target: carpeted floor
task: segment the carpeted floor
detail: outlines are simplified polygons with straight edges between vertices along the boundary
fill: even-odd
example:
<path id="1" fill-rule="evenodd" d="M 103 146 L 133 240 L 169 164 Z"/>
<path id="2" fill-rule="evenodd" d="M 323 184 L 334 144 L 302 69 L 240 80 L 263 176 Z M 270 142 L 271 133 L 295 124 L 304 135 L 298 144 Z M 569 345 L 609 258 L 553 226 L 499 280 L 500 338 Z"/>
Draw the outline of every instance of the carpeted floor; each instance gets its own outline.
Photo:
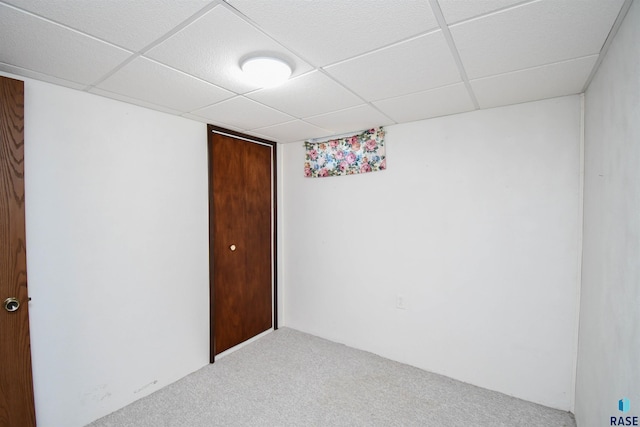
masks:
<path id="1" fill-rule="evenodd" d="M 552 409 L 463 383 L 287 328 L 281 328 L 226 356 L 190 375 L 120 410 L 92 423 L 91 427 L 135 426 L 139 427 L 182 426 L 189 427 L 212 426 L 476 426 L 576 427 L 571 413 Z"/>

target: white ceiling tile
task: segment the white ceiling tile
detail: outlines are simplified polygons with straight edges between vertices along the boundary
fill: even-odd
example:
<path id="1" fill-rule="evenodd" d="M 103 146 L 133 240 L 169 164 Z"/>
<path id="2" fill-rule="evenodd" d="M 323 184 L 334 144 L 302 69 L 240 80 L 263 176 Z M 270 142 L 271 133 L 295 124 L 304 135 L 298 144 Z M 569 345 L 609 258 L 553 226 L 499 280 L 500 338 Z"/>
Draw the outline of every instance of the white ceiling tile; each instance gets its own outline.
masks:
<path id="1" fill-rule="evenodd" d="M 441 31 L 437 31 L 396 45 L 325 68 L 328 73 L 368 101 L 373 101 L 455 83 L 461 81 L 459 73 L 451 52 Z"/>
<path id="2" fill-rule="evenodd" d="M 250 132 L 246 129 L 242 128 L 231 125 L 230 124 L 211 120 L 196 116 L 190 113 L 182 114 L 182 117 L 189 118 L 193 120 L 201 121 L 207 124 L 213 125 L 226 130 L 235 131 L 235 132 L 248 134 Z"/>
<path id="3" fill-rule="evenodd" d="M 194 115 L 195 114 L 188 113 L 184 113 L 180 116 L 191 120 L 192 120 L 208 124 L 214 124 L 216 123 L 212 123 L 212 121 L 203 117 Z M 226 127 L 219 124 L 215 124 L 222 127 Z M 240 129 L 238 129 L 238 131 L 243 131 Z M 232 129 L 235 130 L 237 129 Z"/>
<path id="4" fill-rule="evenodd" d="M 471 85 L 481 107 L 486 108 L 507 105 L 565 95 L 580 93 L 597 59 L 597 55 L 577 59 L 489 77 L 470 81 Z"/>
<path id="5" fill-rule="evenodd" d="M 451 27 L 451 32 L 469 78 L 473 79 L 532 67 L 595 54 L 599 52 L 616 18 L 622 4 L 623 0 L 590 0 L 572 1 L 540 0 L 456 25 Z"/>
<path id="6" fill-rule="evenodd" d="M 233 93 L 191 76 L 172 69 L 146 58 L 138 57 L 97 86 L 101 89 L 166 107 L 183 112 L 189 112 L 224 100 L 233 97 Z"/>
<path id="7" fill-rule="evenodd" d="M 312 117 L 306 118 L 305 121 L 325 129 L 331 130 L 333 134 L 338 134 L 381 126 L 394 124 L 393 120 L 383 114 L 368 104 L 364 104 L 359 106 Z"/>
<path id="8" fill-rule="evenodd" d="M 244 93 L 258 88 L 254 85 L 244 81 L 239 64 L 242 59 L 255 53 L 276 55 L 287 61 L 293 68 L 293 77 L 311 70 L 310 66 L 289 52 L 267 36 L 222 6 L 218 6 L 207 13 L 148 52 L 146 56 L 237 93 Z"/>
<path id="9" fill-rule="evenodd" d="M 426 91 L 374 102 L 374 105 L 397 122 L 402 123 L 470 111 L 474 109 L 474 105 L 464 84 L 460 83 Z"/>
<path id="10" fill-rule="evenodd" d="M 193 111 L 192 114 L 209 119 L 213 122 L 224 123 L 245 130 L 259 128 L 286 122 L 291 121 L 293 117 L 273 109 L 241 96 L 236 97 L 199 110 Z"/>
<path id="11" fill-rule="evenodd" d="M 257 135 L 263 135 L 264 138 L 281 143 L 288 143 L 307 140 L 308 139 L 330 136 L 332 132 L 315 126 L 300 120 L 295 120 L 288 122 L 263 128 L 253 129 L 250 133 Z"/>
<path id="12" fill-rule="evenodd" d="M 460 0 L 437 0 L 447 23 L 450 24 L 488 13 L 524 2 L 522 0 L 484 0 L 480 1 Z"/>
<path id="13" fill-rule="evenodd" d="M 128 57 L 129 52 L 53 23 L 41 19 L 0 3 L 0 62 L 77 83 L 87 85 L 94 82 Z"/>
<path id="14" fill-rule="evenodd" d="M 136 105 L 147 108 L 163 112 L 174 115 L 179 115 L 183 112 L 173 109 L 156 104 L 148 102 L 147 101 L 129 97 L 125 95 L 111 92 L 107 91 L 97 88 L 93 88 L 88 91 L 96 95 L 97 95 Z"/>
<path id="15" fill-rule="evenodd" d="M 449 46 L 453 41 L 482 108 L 579 92 L 625 0 L 195 0 L 0 0 L 0 71 L 74 88 L 222 127 L 286 142 L 345 133 L 390 121 L 399 123 L 470 110 L 472 104 Z M 239 62 L 253 54 L 273 55 L 289 62 L 294 68 L 293 77 L 280 88 L 262 89 L 242 81 Z M 449 24 L 453 40 L 444 39 L 430 6 L 437 6 Z M 314 69 L 310 62 L 323 67 Z"/>
<path id="16" fill-rule="evenodd" d="M 267 135 L 265 135 L 255 131 L 244 131 L 243 133 L 247 135 L 256 137 L 257 138 L 274 142 L 279 142 L 281 141 L 276 141 L 271 137 Z"/>
<path id="17" fill-rule="evenodd" d="M 245 95 L 250 98 L 299 118 L 320 114 L 334 110 L 353 106 L 363 103 L 361 99 L 318 70 L 290 80 L 280 87 L 264 89 Z"/>
<path id="18" fill-rule="evenodd" d="M 227 0 L 230 4 L 282 43 L 316 66 L 323 66 L 394 43 L 438 27 L 437 22 L 432 12 L 427 0 L 379 0 L 366 2 L 337 0 L 307 1 L 293 0 Z"/>
<path id="19" fill-rule="evenodd" d="M 246 129 L 241 128 L 230 125 L 230 124 L 212 120 L 205 118 L 189 113 L 185 113 L 180 116 L 182 117 L 193 120 L 212 125 L 229 130 L 234 131 L 241 133 L 249 133 Z"/>
<path id="20" fill-rule="evenodd" d="M 26 77 L 46 82 L 79 90 L 86 88 L 86 84 L 81 84 L 72 82 L 45 74 L 33 71 L 12 65 L 0 62 L 0 70 L 18 76 Z"/>
<path id="21" fill-rule="evenodd" d="M 182 0 L 178 1 L 158 0 L 119 0 L 99 1 L 75 0 L 53 1 L 31 0 L 3 0 L 36 14 L 71 27 L 104 40 L 132 50 L 137 51 L 148 45 L 203 8 L 212 1 L 196 0 Z"/>

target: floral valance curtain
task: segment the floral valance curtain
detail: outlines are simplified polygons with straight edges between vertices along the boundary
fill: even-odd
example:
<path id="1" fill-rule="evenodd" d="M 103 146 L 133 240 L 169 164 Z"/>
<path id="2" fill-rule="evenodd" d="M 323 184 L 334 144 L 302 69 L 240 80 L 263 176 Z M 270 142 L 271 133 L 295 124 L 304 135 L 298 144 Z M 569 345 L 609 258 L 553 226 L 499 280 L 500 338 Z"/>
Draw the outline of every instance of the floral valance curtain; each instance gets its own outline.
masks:
<path id="1" fill-rule="evenodd" d="M 384 142 L 384 129 L 380 127 L 367 130 L 357 135 L 320 142 L 305 141 L 306 156 L 304 167 L 304 177 L 322 177 L 348 175 L 377 171 L 386 169 L 386 158 Z"/>

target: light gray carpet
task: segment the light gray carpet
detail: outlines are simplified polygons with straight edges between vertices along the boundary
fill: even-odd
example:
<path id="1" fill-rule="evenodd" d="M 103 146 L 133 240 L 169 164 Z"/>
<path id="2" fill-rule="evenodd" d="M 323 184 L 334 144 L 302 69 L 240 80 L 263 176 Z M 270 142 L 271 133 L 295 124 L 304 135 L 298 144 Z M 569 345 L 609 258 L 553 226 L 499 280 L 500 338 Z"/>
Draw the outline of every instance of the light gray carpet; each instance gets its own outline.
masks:
<path id="1" fill-rule="evenodd" d="M 463 383 L 287 328 L 282 328 L 226 356 L 190 375 L 120 410 L 92 423 L 91 427 L 136 426 L 172 426 L 408 426 L 478 426 L 575 427 L 575 421 L 570 413 L 552 409 Z"/>

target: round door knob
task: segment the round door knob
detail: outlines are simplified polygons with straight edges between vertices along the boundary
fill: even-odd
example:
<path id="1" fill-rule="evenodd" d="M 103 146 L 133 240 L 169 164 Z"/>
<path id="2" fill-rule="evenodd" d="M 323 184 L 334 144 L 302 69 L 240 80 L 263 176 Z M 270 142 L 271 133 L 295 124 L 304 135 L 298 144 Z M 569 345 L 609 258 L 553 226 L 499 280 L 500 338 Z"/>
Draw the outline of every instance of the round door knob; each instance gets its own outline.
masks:
<path id="1" fill-rule="evenodd" d="M 232 251 L 235 251 L 236 250 L 236 246 L 237 245 L 234 244 L 230 245 L 229 249 Z"/>
<path id="2" fill-rule="evenodd" d="M 12 298 L 7 298 L 4 302 L 4 307 L 6 311 L 10 312 L 14 312 L 18 310 L 20 306 L 20 302 L 17 298 L 11 297 Z"/>

